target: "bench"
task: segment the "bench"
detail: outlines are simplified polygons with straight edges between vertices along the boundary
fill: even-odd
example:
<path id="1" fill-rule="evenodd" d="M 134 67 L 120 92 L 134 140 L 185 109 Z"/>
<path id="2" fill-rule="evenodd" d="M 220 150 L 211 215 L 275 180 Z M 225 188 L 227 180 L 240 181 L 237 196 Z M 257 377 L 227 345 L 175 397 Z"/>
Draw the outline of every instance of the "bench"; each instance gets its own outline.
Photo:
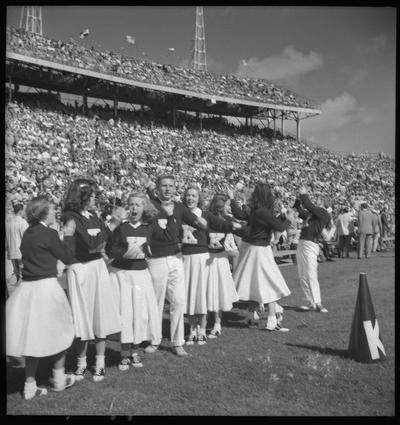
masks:
<path id="1" fill-rule="evenodd" d="M 273 254 L 275 259 L 276 258 L 281 258 L 289 256 L 292 260 L 293 264 L 296 264 L 296 250 L 293 250 L 288 249 L 284 250 L 276 250 Z M 293 256 L 295 257 L 290 257 Z"/>
<path id="2" fill-rule="evenodd" d="M 289 250 L 278 250 L 275 252 L 274 253 L 274 257 L 283 257 L 287 256 L 296 255 L 296 250 L 292 250 L 288 249 Z"/>
<path id="3" fill-rule="evenodd" d="M 386 244 L 386 246 L 390 248 L 393 247 L 395 241 L 395 237 L 393 236 L 389 236 L 387 237 L 383 237 L 381 238 L 381 242 Z"/>

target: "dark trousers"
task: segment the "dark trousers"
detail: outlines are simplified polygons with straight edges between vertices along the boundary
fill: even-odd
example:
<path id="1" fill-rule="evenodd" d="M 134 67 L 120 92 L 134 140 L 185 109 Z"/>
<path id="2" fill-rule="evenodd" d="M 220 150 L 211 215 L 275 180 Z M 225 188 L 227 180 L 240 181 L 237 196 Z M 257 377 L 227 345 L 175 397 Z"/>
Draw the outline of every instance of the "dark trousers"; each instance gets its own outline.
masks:
<path id="1" fill-rule="evenodd" d="M 352 235 L 341 235 L 340 234 L 338 243 L 339 257 L 349 257 L 350 248 L 351 236 Z"/>

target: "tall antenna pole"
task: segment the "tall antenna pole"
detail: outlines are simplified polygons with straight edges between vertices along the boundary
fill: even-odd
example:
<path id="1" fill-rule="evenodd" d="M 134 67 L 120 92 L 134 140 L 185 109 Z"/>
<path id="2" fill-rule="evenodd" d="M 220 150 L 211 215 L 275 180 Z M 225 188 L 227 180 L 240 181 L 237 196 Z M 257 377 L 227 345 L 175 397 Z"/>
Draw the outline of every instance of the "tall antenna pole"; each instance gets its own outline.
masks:
<path id="1" fill-rule="evenodd" d="M 43 36 L 42 14 L 42 10 L 41 6 L 22 6 L 20 22 L 20 28 L 33 33 Z"/>
<path id="2" fill-rule="evenodd" d="M 206 55 L 205 37 L 204 22 L 203 11 L 203 7 L 196 7 L 196 16 L 195 39 L 195 44 L 193 62 L 193 68 L 196 70 L 207 70 Z"/>

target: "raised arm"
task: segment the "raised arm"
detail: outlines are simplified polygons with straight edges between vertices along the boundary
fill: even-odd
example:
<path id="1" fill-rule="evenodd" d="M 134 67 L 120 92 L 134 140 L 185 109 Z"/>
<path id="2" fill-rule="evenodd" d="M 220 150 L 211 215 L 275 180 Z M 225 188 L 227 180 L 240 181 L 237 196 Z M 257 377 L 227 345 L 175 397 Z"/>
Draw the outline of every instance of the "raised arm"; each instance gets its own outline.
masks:
<path id="1" fill-rule="evenodd" d="M 231 199 L 231 208 L 232 214 L 236 219 L 241 220 L 248 220 L 250 215 L 250 211 L 249 210 L 246 206 L 240 207 L 238 203 L 235 199 Z"/>
<path id="2" fill-rule="evenodd" d="M 297 210 L 299 214 L 299 218 L 302 218 L 300 219 L 305 220 L 311 215 L 310 212 L 304 209 L 301 204 L 301 200 L 300 199 L 296 199 L 295 203 L 293 206 L 293 208 L 297 209 Z"/>
<path id="3" fill-rule="evenodd" d="M 118 226 L 112 234 L 112 236 L 108 242 L 105 249 L 108 257 L 118 259 L 122 258 L 125 253 L 127 252 L 128 248 L 128 244 L 126 240 L 122 235 L 121 226 Z"/>
<path id="4" fill-rule="evenodd" d="M 290 225 L 290 221 L 286 219 L 283 220 L 279 218 L 275 218 L 271 212 L 266 209 L 260 209 L 255 212 L 255 220 L 260 224 L 273 230 L 282 231 L 286 230 L 289 226 Z"/>

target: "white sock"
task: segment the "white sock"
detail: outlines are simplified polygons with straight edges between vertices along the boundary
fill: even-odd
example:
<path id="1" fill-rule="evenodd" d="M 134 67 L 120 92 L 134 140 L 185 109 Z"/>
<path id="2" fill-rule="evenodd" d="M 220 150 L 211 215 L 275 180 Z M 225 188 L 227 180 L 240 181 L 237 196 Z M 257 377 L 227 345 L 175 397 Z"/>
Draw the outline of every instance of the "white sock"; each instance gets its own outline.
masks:
<path id="1" fill-rule="evenodd" d="M 104 368 L 105 366 L 105 355 L 96 355 L 96 368 Z"/>
<path id="2" fill-rule="evenodd" d="M 219 323 L 215 323 L 213 329 L 216 331 L 221 331 L 221 324 Z"/>
<path id="3" fill-rule="evenodd" d="M 66 376 L 65 373 L 65 368 L 61 368 L 59 369 L 54 369 L 52 370 L 53 374 L 54 381 L 56 382 L 60 382 L 64 381 Z"/>
<path id="4" fill-rule="evenodd" d="M 199 333 L 201 335 L 205 336 L 206 334 L 206 329 L 200 328 Z"/>
<path id="5" fill-rule="evenodd" d="M 25 381 L 24 386 L 24 391 L 35 391 L 37 387 L 36 380 L 35 380 L 31 382 Z"/>
<path id="6" fill-rule="evenodd" d="M 77 366 L 79 367 L 86 368 L 87 366 L 87 360 L 86 356 L 82 356 L 84 357 L 78 357 L 77 360 Z"/>

